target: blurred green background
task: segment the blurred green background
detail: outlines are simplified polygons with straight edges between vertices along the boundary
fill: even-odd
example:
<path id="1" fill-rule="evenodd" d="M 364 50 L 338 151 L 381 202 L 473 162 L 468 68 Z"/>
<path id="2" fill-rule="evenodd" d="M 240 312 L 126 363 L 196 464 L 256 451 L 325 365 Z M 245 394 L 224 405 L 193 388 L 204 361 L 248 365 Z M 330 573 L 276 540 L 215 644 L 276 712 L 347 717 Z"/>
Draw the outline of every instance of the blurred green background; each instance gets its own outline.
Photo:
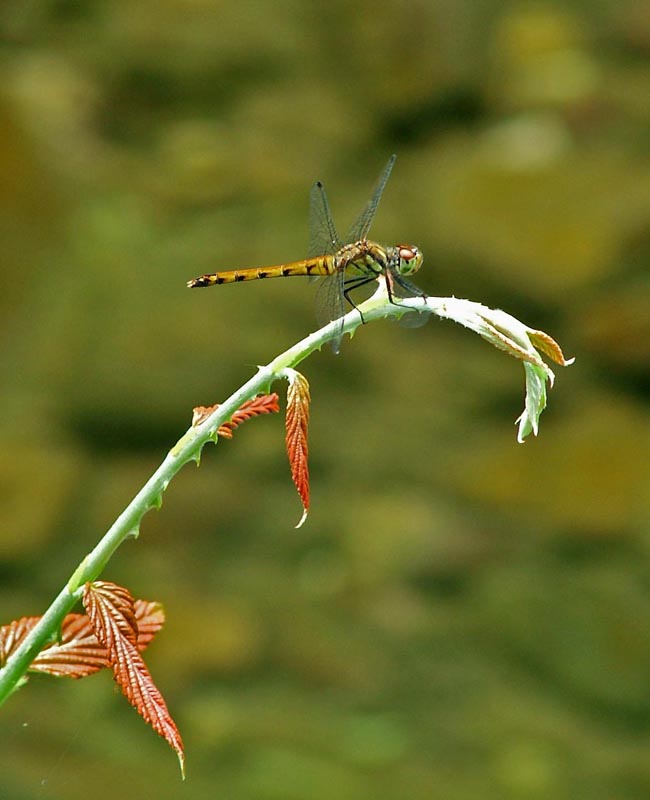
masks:
<path id="1" fill-rule="evenodd" d="M 426 253 L 418 284 L 430 294 L 467 297 L 504 309 L 557 338 L 576 366 L 559 372 L 538 439 L 517 446 L 514 423 L 524 403 L 522 366 L 449 322 L 409 331 L 386 322 L 361 329 L 336 358 L 325 350 L 302 365 L 313 394 L 311 441 L 312 513 L 303 528 L 284 453 L 282 418 L 259 418 L 204 454 L 200 471 L 187 466 L 166 492 L 163 510 L 145 517 L 140 539 L 121 548 L 103 576 L 166 605 L 168 621 L 146 658 L 186 741 L 189 780 L 181 786 L 176 759 L 116 692 L 109 673 L 78 682 L 35 676 L 0 714 L 1 796 L 10 800 L 209 797 L 238 800 L 627 799 L 650 797 L 650 277 L 650 2 L 607 0 L 564 2 L 217 2 L 213 0 L 5 0 L 0 7 L 0 321 L 2 385 L 0 409 L 0 621 L 40 612 L 189 424 L 192 406 L 223 400 L 255 369 L 314 328 L 313 287 L 303 280 L 272 281 L 193 292 L 184 283 L 202 272 L 302 258 L 307 250 L 308 187 L 322 178 L 342 231 L 362 206 L 390 152 L 399 156 L 372 231 L 378 241 L 413 241 Z"/>

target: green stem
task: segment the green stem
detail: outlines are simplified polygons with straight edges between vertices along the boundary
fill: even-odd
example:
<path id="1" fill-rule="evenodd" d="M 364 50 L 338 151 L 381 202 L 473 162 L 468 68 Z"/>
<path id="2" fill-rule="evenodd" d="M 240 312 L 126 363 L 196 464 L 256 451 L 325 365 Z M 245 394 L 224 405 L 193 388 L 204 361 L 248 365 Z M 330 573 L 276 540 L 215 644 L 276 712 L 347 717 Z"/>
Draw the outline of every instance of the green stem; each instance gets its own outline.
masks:
<path id="1" fill-rule="evenodd" d="M 277 357 L 265 367 L 259 367 L 258 372 L 199 425 L 190 428 L 170 451 L 157 469 L 120 515 L 95 547 L 81 562 L 41 619 L 11 655 L 0 672 L 0 706 L 22 682 L 30 664 L 47 643 L 55 639 L 65 617 L 79 600 L 85 583 L 94 580 L 99 576 L 117 548 L 130 536 L 137 535 L 142 517 L 151 507 L 159 507 L 163 493 L 171 480 L 188 461 L 198 460 L 202 447 L 209 441 L 214 439 L 218 427 L 231 418 L 234 412 L 247 400 L 264 391 L 279 377 L 284 368 L 296 365 L 338 333 L 338 323 L 332 323 L 307 337 Z M 360 324 L 359 312 L 353 311 L 345 317 L 344 330 L 349 333 Z M 391 308 L 387 307 L 383 316 L 391 315 Z M 373 317 L 379 315 L 373 310 Z"/>
<path id="2" fill-rule="evenodd" d="M 97 579 L 115 551 L 129 536 L 137 535 L 142 517 L 151 507 L 159 507 L 163 493 L 173 477 L 190 460 L 198 461 L 203 446 L 210 440 L 215 440 L 218 427 L 230 418 L 243 403 L 261 392 L 267 392 L 274 381 L 283 377 L 283 371 L 298 364 L 314 351 L 341 332 L 339 320 L 326 326 L 305 338 L 263 367 L 199 425 L 191 427 L 169 452 L 159 467 L 120 515 L 93 550 L 85 557 L 39 622 L 11 655 L 0 672 L 0 705 L 20 685 L 33 660 L 47 643 L 55 639 L 65 616 L 80 598 L 85 583 Z M 455 298 L 414 298 L 400 302 L 401 308 L 389 302 L 381 281 L 378 291 L 360 307 L 365 322 L 402 314 L 407 309 L 429 313 L 457 322 L 471 329 L 495 346 L 523 360 L 527 369 L 527 390 L 526 409 L 520 420 L 520 442 L 530 430 L 537 434 L 538 419 L 546 401 L 546 382 L 553 379 L 553 374 L 544 363 L 529 336 L 530 332 L 547 344 L 544 352 L 549 353 L 549 336 L 533 330 L 501 311 L 493 311 L 480 304 Z M 343 333 L 352 333 L 361 323 L 360 311 L 354 310 L 344 317 Z M 556 349 L 554 359 L 565 367 L 573 361 L 565 361 L 558 346 L 551 340 Z"/>

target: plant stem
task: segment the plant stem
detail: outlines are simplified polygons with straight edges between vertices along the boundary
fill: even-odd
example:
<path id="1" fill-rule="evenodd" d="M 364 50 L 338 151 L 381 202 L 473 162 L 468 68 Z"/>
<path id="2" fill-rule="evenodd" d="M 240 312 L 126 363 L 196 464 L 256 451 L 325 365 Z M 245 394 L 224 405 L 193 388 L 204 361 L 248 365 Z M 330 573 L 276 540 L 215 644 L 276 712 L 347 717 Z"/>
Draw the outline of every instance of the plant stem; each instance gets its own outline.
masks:
<path id="1" fill-rule="evenodd" d="M 79 564 L 65 586 L 59 593 L 40 620 L 11 655 L 0 672 L 0 705 L 20 685 L 31 663 L 47 643 L 55 639 L 65 617 L 79 600 L 85 583 L 97 579 L 115 551 L 129 536 L 137 536 L 142 518 L 149 509 L 160 506 L 163 493 L 172 479 L 187 462 L 198 461 L 203 446 L 209 441 L 214 440 L 217 429 L 247 400 L 264 391 L 279 377 L 284 368 L 296 365 L 338 333 L 338 323 L 332 323 L 310 335 L 277 357 L 265 367 L 260 367 L 255 375 L 244 384 L 199 425 L 191 427 L 168 453 L 160 465 L 115 521 L 95 547 Z M 354 311 L 345 317 L 345 331 L 352 330 L 360 324 L 359 313 Z"/>
<path id="2" fill-rule="evenodd" d="M 311 334 L 264 366 L 204 420 L 187 431 L 170 451 L 157 469 L 120 515 L 91 552 L 84 558 L 38 623 L 13 652 L 0 672 L 0 705 L 22 683 L 31 663 L 47 643 L 55 639 L 66 615 L 80 599 L 85 583 L 97 579 L 115 551 L 128 537 L 138 535 L 141 519 L 147 511 L 160 506 L 163 493 L 174 476 L 190 460 L 198 461 L 203 446 L 209 441 L 216 441 L 217 430 L 245 402 L 261 392 L 267 392 L 274 381 L 283 377 L 283 371 L 298 364 L 314 351 L 341 333 L 340 321 L 336 321 Z M 377 292 L 357 309 L 344 316 L 343 333 L 352 333 L 361 323 L 361 310 L 364 322 L 403 314 L 405 310 L 415 310 L 455 321 L 473 330 L 495 346 L 522 360 L 527 370 L 527 407 L 520 423 L 520 442 L 529 431 L 537 432 L 537 420 L 546 402 L 545 384 L 554 376 L 541 359 L 533 343 L 542 342 L 545 353 L 564 366 L 568 365 L 557 345 L 546 334 L 533 330 L 501 311 L 493 311 L 477 303 L 455 298 L 420 297 L 400 301 L 400 307 L 390 302 L 381 280 Z"/>

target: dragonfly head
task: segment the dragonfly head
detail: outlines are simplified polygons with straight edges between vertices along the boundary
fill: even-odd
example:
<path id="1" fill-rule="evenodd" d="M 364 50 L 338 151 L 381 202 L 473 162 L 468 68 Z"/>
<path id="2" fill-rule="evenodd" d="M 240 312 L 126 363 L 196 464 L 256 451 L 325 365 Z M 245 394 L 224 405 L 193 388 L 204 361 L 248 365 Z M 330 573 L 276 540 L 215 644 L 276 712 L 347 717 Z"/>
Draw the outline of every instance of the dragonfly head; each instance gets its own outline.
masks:
<path id="1" fill-rule="evenodd" d="M 407 276 L 411 275 L 419 270 L 422 264 L 423 258 L 423 254 L 416 246 L 401 244 L 396 246 L 397 256 L 397 271 L 400 275 Z"/>

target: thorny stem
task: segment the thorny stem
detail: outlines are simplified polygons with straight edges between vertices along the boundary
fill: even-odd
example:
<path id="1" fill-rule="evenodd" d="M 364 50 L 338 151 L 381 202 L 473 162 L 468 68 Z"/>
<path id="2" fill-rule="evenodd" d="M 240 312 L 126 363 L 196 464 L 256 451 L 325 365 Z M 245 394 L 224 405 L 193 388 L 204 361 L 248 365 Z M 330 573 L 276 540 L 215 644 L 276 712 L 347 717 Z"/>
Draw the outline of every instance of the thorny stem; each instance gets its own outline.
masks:
<path id="1" fill-rule="evenodd" d="M 245 402 L 261 392 L 266 392 L 275 380 L 281 378 L 286 368 L 295 366 L 316 350 L 341 333 L 340 320 L 329 324 L 305 338 L 264 366 L 200 424 L 188 430 L 168 453 L 162 462 L 93 549 L 80 563 L 41 619 L 11 655 L 0 672 L 0 705 L 23 683 L 30 664 L 46 644 L 56 638 L 65 617 L 79 600 L 85 583 L 98 577 L 118 547 L 131 536 L 137 536 L 142 518 L 147 511 L 160 506 L 163 493 L 172 479 L 187 462 L 198 461 L 203 446 L 209 441 L 215 441 L 217 429 Z M 476 320 L 480 317 L 476 310 L 490 311 L 479 304 L 450 298 L 420 298 L 399 301 L 407 309 L 432 313 L 464 324 L 490 340 Z M 360 310 L 365 323 L 378 319 L 403 314 L 404 310 L 389 301 L 385 288 L 381 282 L 378 291 L 357 310 L 352 311 L 344 317 L 343 332 L 352 334 L 361 323 Z M 520 329 L 515 326 L 512 336 L 521 350 L 539 357 L 532 346 L 521 340 L 526 327 L 519 323 Z M 502 348 L 503 343 L 491 341 Z"/>
<path id="2" fill-rule="evenodd" d="M 168 453 L 160 465 L 111 526 L 90 553 L 85 556 L 39 622 L 30 632 L 18 648 L 13 652 L 0 672 L 0 706 L 21 683 L 31 663 L 46 644 L 55 639 L 65 617 L 80 599 L 84 584 L 98 577 L 118 547 L 131 536 L 137 536 L 142 518 L 149 509 L 160 506 L 162 494 L 171 480 L 187 462 L 198 459 L 203 446 L 214 437 L 219 426 L 231 418 L 234 412 L 247 400 L 264 391 L 277 379 L 284 368 L 296 365 L 338 333 L 338 323 L 332 323 L 305 338 L 277 357 L 265 367 L 260 367 L 255 375 L 244 384 L 199 425 L 188 430 Z M 346 316 L 345 331 L 354 330 L 360 323 L 358 312 L 354 311 Z"/>

